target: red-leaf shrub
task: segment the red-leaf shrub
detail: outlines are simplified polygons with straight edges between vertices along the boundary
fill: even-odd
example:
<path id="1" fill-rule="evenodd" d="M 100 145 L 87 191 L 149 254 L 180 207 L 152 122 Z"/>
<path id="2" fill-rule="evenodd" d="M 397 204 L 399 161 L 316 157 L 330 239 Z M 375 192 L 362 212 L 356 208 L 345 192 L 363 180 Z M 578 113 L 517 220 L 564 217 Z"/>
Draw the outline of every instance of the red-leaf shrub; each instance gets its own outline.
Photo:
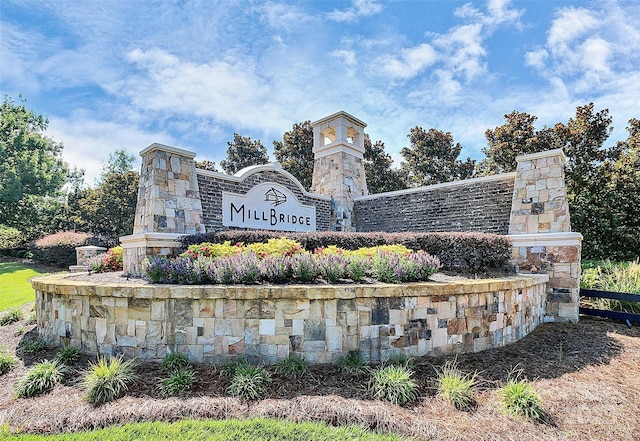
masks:
<path id="1" fill-rule="evenodd" d="M 204 242 L 221 243 L 228 241 L 232 243 L 241 242 L 245 244 L 267 241 L 272 238 L 284 237 L 295 240 L 303 246 L 305 250 L 312 252 L 318 248 L 334 245 L 347 250 L 354 250 L 365 247 L 400 244 L 414 250 L 423 250 L 427 253 L 438 257 L 444 270 L 478 274 L 497 269 L 502 270 L 506 268 L 511 251 L 511 240 L 505 236 L 481 233 L 435 232 L 420 233 L 414 232 L 391 233 L 379 232 L 364 233 L 360 232 L 350 233 L 330 231 L 303 233 L 280 232 L 257 230 L 229 230 L 186 236 L 181 239 L 183 247 Z"/>
<path id="2" fill-rule="evenodd" d="M 63 267 L 76 264 L 76 252 L 74 248 L 90 244 L 93 238 L 91 234 L 87 233 L 68 231 L 63 231 L 40 238 L 30 244 L 30 250 L 33 255 L 33 259 L 42 263 Z"/>

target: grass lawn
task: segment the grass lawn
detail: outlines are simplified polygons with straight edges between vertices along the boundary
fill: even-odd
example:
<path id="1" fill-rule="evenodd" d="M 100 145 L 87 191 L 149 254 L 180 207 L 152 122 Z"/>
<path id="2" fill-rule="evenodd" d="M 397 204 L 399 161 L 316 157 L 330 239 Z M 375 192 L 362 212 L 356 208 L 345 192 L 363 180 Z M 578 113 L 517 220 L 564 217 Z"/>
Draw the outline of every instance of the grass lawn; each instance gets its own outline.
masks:
<path id="1" fill-rule="evenodd" d="M 35 293 L 28 280 L 34 276 L 45 272 L 46 271 L 31 268 L 16 262 L 0 262 L 0 311 L 22 306 L 23 304 L 35 301 Z"/>
<path id="2" fill-rule="evenodd" d="M 124 440 L 181 440 L 196 441 L 200 440 L 225 441 L 240 440 L 244 441 L 281 440 L 291 440 L 302 441 L 309 440 L 340 441 L 344 440 L 399 441 L 405 439 L 395 435 L 382 435 L 369 432 L 357 426 L 341 427 L 330 427 L 322 423 L 312 423 L 308 422 L 296 423 L 280 420 L 276 420 L 252 418 L 245 420 L 186 420 L 173 423 L 152 422 L 127 424 L 94 431 L 69 434 L 49 435 L 24 435 L 12 436 L 12 440 L 20 441 L 55 440 L 101 441 Z"/>

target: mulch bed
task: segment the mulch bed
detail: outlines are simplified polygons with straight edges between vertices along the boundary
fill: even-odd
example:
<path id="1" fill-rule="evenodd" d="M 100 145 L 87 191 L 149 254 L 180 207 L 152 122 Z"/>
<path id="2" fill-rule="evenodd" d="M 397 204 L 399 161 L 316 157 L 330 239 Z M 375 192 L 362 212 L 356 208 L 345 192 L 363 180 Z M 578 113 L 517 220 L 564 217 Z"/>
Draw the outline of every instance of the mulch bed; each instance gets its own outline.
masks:
<path id="1" fill-rule="evenodd" d="M 82 401 L 79 375 L 73 375 L 49 393 L 30 399 L 16 399 L 12 397 L 14 387 L 32 364 L 55 355 L 55 350 L 33 356 L 23 356 L 13 370 L 1 377 L 0 398 L 0 424 L 27 432 L 50 433 L 91 429 L 132 421 L 157 420 L 173 421 L 182 418 L 221 418 L 257 416 L 326 421 L 330 424 L 359 424 L 378 431 L 391 431 L 408 436 L 436 439 L 519 440 L 558 439 L 629 440 L 640 439 L 640 420 L 637 413 L 640 408 L 640 328 L 602 320 L 583 318 L 579 324 L 550 323 L 541 325 L 527 337 L 508 346 L 479 353 L 457 355 L 457 362 L 461 370 L 469 373 L 478 372 L 477 408 L 470 412 L 458 411 L 435 397 L 435 371 L 451 358 L 422 357 L 416 360 L 415 377 L 420 386 L 421 399 L 411 405 L 400 407 L 370 399 L 367 394 L 368 376 L 343 373 L 334 365 L 310 366 L 308 373 L 300 379 L 290 380 L 274 375 L 268 396 L 262 400 L 249 403 L 226 396 L 228 380 L 216 366 L 196 365 L 197 384 L 193 391 L 179 398 L 163 398 L 157 386 L 164 375 L 158 363 L 140 363 L 137 368 L 140 378 L 124 398 L 95 408 Z M 500 412 L 497 391 L 515 368 L 521 370 L 543 398 L 548 415 L 544 422 L 538 423 L 507 417 Z M 0 328 L 0 344 L 13 352 L 21 340 L 36 337 L 34 327 L 20 322 Z M 77 373 L 85 369 L 91 358 L 85 357 L 72 367 Z M 27 331 L 22 335 L 13 335 L 21 326 Z"/>

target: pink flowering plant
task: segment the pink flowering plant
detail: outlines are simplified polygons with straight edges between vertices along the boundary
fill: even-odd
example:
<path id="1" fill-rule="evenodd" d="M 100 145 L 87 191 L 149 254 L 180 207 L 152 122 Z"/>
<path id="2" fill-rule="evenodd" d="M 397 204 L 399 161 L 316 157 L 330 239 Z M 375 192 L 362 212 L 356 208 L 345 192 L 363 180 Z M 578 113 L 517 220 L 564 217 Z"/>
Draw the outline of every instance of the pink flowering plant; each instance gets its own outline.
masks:
<path id="1" fill-rule="evenodd" d="M 422 251 L 414 252 L 402 246 L 386 246 L 347 251 L 331 246 L 309 253 L 292 239 L 270 239 L 265 243 L 246 246 L 240 243 L 204 244 L 189 247 L 189 251 L 175 258 L 156 257 L 146 258 L 143 267 L 143 275 L 154 283 L 197 284 L 324 283 L 375 281 L 394 283 L 425 281 L 440 268 L 440 260 Z"/>

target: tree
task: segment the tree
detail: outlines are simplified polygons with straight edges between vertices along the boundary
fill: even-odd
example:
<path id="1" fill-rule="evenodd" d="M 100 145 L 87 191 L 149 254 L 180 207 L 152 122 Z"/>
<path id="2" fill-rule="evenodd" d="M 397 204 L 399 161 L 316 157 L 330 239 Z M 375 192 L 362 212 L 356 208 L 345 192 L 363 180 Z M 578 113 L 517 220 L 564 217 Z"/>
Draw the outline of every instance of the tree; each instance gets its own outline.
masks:
<path id="1" fill-rule="evenodd" d="M 506 123 L 492 130 L 488 129 L 485 133 L 489 147 L 481 149 L 486 156 L 478 166 L 478 175 L 489 175 L 514 171 L 516 167 L 516 157 L 521 155 L 534 153 L 561 147 L 554 131 L 545 127 L 541 131 L 536 131 L 534 124 L 538 117 L 522 112 L 514 111 L 504 117 Z"/>
<path id="2" fill-rule="evenodd" d="M 464 163 L 457 158 L 460 154 L 462 147 L 459 143 L 454 143 L 452 135 L 432 128 L 427 131 L 418 126 L 411 129 L 409 136 L 411 146 L 402 148 L 401 153 L 406 162 L 402 162 L 402 167 L 409 175 L 411 181 L 418 185 L 428 185 L 469 178 L 473 176 L 475 161 L 468 158 Z"/>
<path id="3" fill-rule="evenodd" d="M 298 179 L 306 190 L 311 189 L 314 165 L 313 142 L 313 128 L 310 121 L 303 122 L 294 124 L 292 130 L 284 133 L 282 142 L 278 141 L 273 141 L 275 158 L 282 166 L 282 168 L 290 173 Z"/>
<path id="4" fill-rule="evenodd" d="M 214 161 L 206 160 L 202 160 L 204 161 L 196 161 L 195 166 L 199 169 L 211 171 L 216 172 L 218 172 Z"/>
<path id="5" fill-rule="evenodd" d="M 639 255 L 637 209 L 639 203 L 638 150 L 639 123 L 637 119 L 629 120 L 629 139 L 614 146 L 604 147 L 612 129 L 612 120 L 607 109 L 595 111 L 593 102 L 576 108 L 576 114 L 565 123 L 557 123 L 551 128 L 536 130 L 533 124 L 537 117 L 525 113 L 515 112 L 505 116 L 505 124 L 487 132 L 488 147 L 483 150 L 488 157 L 478 166 L 482 175 L 513 171 L 516 167 L 516 156 L 558 148 L 562 148 L 567 160 L 565 167 L 565 180 L 573 230 L 584 234 L 583 255 L 587 258 L 635 258 Z"/>
<path id="6" fill-rule="evenodd" d="M 373 145 L 368 134 L 365 134 L 364 143 L 364 163 L 368 192 L 371 194 L 393 191 L 409 188 L 408 182 L 408 173 L 404 170 L 391 168 L 393 161 L 391 157 L 384 150 L 385 147 L 383 141 L 377 141 Z"/>
<path id="7" fill-rule="evenodd" d="M 259 140 L 253 141 L 248 137 L 243 137 L 234 132 L 234 138 L 233 142 L 228 142 L 227 156 L 226 159 L 221 161 L 220 165 L 227 174 L 234 174 L 238 171 L 248 166 L 265 164 L 269 162 L 268 154 L 266 149 Z"/>
<path id="8" fill-rule="evenodd" d="M 130 154 L 123 148 L 116 150 L 110 154 L 107 162 L 103 166 L 100 180 L 103 180 L 112 175 L 119 175 L 124 174 L 133 169 L 133 165 L 136 157 L 132 154 Z"/>
<path id="9" fill-rule="evenodd" d="M 39 227 L 47 220 L 34 216 L 45 207 L 57 202 L 44 200 L 58 195 L 65 181 L 68 169 L 61 156 L 63 145 L 44 135 L 49 123 L 44 116 L 36 114 L 25 106 L 26 100 L 21 98 L 21 104 L 16 104 L 6 95 L 0 108 L 0 224 L 16 228 L 29 235 L 37 234 Z"/>

